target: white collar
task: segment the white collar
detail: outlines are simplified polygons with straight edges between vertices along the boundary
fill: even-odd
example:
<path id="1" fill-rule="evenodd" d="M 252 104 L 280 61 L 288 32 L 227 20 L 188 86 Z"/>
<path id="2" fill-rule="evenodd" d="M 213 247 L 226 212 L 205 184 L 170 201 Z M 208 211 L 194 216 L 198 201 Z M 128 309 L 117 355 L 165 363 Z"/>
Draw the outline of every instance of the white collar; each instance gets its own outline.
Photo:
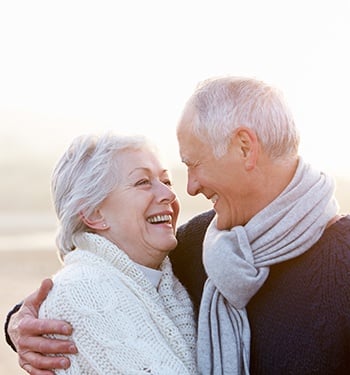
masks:
<path id="1" fill-rule="evenodd" d="M 142 271 L 149 280 L 155 287 L 157 289 L 159 285 L 161 277 L 162 277 L 162 271 L 151 268 L 135 263 L 138 268 Z"/>

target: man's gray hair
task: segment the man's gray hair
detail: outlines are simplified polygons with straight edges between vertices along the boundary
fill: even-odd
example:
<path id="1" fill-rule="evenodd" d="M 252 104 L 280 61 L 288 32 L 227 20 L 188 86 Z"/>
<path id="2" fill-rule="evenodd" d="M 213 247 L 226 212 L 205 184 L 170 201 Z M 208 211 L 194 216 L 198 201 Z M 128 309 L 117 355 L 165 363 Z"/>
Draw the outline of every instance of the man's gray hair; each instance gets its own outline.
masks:
<path id="1" fill-rule="evenodd" d="M 191 113 L 191 127 L 193 134 L 205 143 L 210 145 L 217 159 L 226 153 L 233 131 L 240 126 L 244 126 L 254 130 L 265 151 L 271 158 L 286 158 L 297 155 L 299 144 L 299 135 L 294 122 L 292 114 L 281 92 L 275 88 L 261 81 L 250 78 L 229 76 L 209 79 L 201 82 L 186 104 L 181 121 Z"/>

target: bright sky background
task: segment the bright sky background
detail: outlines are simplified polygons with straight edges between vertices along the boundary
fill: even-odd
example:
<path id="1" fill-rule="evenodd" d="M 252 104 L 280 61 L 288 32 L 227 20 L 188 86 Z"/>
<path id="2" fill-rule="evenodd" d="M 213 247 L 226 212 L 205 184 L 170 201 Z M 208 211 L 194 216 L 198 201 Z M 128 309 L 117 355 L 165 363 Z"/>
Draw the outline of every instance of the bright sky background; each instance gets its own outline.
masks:
<path id="1" fill-rule="evenodd" d="M 283 90 L 292 108 L 303 138 L 301 154 L 321 167 L 350 177 L 348 131 L 350 124 L 350 56 L 350 4 L 348 0 L 304 0 L 298 1 L 268 0 L 209 0 L 127 0 L 123 1 L 87 0 L 0 0 L 0 157 L 14 158 L 25 152 L 44 155 L 62 151 L 75 135 L 92 131 L 99 132 L 109 129 L 126 132 L 145 133 L 160 143 L 174 161 L 179 163 L 175 133 L 176 123 L 183 105 L 198 81 L 216 75 L 248 75 L 270 82 Z"/>

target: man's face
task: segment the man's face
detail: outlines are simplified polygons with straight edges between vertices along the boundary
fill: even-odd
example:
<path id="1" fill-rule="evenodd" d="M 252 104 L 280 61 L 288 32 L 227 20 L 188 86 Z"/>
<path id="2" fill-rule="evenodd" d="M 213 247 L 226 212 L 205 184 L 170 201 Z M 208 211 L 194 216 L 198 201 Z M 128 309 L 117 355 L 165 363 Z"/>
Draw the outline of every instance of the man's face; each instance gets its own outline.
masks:
<path id="1" fill-rule="evenodd" d="M 188 173 L 187 190 L 188 194 L 194 196 L 200 193 L 213 202 L 213 207 L 217 214 L 217 225 L 218 229 L 230 229 L 235 226 L 240 225 L 245 225 L 249 219 L 251 194 L 251 185 L 249 173 L 248 174 L 242 160 L 240 147 L 234 140 L 234 136 L 227 153 L 223 157 L 216 159 L 209 145 L 204 143 L 192 134 L 190 130 L 191 124 L 183 121 L 178 128 L 178 139 L 180 154 L 183 163 L 186 164 Z"/>

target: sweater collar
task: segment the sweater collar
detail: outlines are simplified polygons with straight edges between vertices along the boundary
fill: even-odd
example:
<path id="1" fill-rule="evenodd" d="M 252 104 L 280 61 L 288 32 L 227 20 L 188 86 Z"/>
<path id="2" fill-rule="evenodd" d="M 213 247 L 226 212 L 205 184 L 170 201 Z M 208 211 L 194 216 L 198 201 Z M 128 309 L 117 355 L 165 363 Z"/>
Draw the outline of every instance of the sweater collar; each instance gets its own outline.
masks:
<path id="1" fill-rule="evenodd" d="M 128 255 L 114 244 L 102 236 L 92 233 L 86 232 L 75 234 L 74 242 L 77 248 L 83 249 L 95 254 L 111 263 L 114 266 L 124 273 L 132 277 L 135 281 L 144 286 L 147 290 L 151 285 L 157 289 L 160 283 L 163 273 L 163 269 L 167 262 L 164 260 L 159 270 L 152 269 L 148 267 L 138 264 L 130 259 Z M 149 283 L 144 284 L 146 278 Z M 150 285 L 148 288 L 146 284 Z"/>
<path id="2" fill-rule="evenodd" d="M 162 276 L 162 271 L 154 269 L 135 263 L 135 264 L 144 274 L 157 290 Z"/>

